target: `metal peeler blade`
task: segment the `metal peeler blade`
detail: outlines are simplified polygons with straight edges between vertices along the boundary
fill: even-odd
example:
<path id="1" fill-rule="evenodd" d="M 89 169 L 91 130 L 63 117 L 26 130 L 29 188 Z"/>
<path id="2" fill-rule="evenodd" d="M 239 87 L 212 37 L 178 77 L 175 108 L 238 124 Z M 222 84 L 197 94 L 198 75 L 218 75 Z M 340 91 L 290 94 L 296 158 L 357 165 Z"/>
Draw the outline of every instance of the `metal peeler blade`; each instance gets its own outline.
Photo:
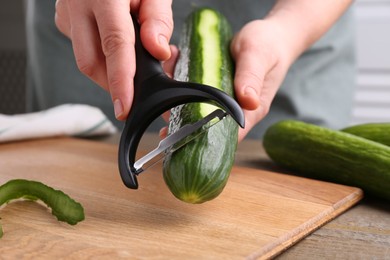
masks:
<path id="1" fill-rule="evenodd" d="M 153 163 L 146 167 L 144 166 L 160 155 L 164 155 L 164 153 L 173 152 L 177 150 L 183 146 L 191 141 L 206 130 L 217 123 L 228 115 L 228 114 L 219 108 L 211 113 L 207 116 L 193 124 L 189 124 L 185 125 L 178 130 L 172 134 L 161 140 L 156 148 L 141 158 L 137 160 L 134 164 L 137 174 L 142 172 L 156 163 L 161 160 L 165 156 L 161 156 L 158 160 L 154 160 Z M 217 121 L 213 121 L 214 119 L 218 119 Z"/>
<path id="2" fill-rule="evenodd" d="M 128 188 L 137 189 L 138 185 L 136 176 L 145 169 L 144 165 L 149 162 L 158 154 L 175 144 L 184 140 L 186 136 L 192 135 L 192 134 L 212 121 L 213 117 L 221 119 L 228 115 L 232 117 L 242 128 L 245 122 L 243 111 L 237 102 L 231 97 L 224 92 L 213 87 L 196 83 L 176 81 L 168 77 L 164 72 L 159 61 L 154 58 L 143 48 L 140 38 L 140 27 L 136 16 L 132 15 L 135 32 L 136 70 L 134 81 L 134 95 L 133 104 L 121 135 L 118 154 L 118 161 L 119 171 L 123 182 Z M 166 138 L 169 138 L 162 141 L 156 151 L 152 151 L 150 155 L 135 162 L 135 158 L 140 140 L 149 125 L 158 117 L 163 113 L 176 106 L 191 102 L 205 102 L 221 107 L 215 113 L 205 118 L 199 122 L 184 128 L 184 130 L 178 131 Z"/>

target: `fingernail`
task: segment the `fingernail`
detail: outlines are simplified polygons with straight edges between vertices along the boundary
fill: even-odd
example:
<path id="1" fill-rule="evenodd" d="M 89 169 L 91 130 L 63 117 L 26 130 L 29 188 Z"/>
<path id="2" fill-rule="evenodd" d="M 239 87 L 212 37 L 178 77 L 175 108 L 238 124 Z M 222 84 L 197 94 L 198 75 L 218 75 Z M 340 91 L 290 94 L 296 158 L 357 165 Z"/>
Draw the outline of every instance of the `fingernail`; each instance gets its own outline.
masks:
<path id="1" fill-rule="evenodd" d="M 114 104 L 114 108 L 115 116 L 118 120 L 121 115 L 122 115 L 123 111 L 123 107 L 122 103 L 119 99 L 115 99 L 113 103 Z"/>
<path id="2" fill-rule="evenodd" d="M 255 96 L 257 95 L 257 91 L 252 87 L 248 86 L 249 87 L 245 87 L 244 91 L 244 95 L 247 96 Z"/>

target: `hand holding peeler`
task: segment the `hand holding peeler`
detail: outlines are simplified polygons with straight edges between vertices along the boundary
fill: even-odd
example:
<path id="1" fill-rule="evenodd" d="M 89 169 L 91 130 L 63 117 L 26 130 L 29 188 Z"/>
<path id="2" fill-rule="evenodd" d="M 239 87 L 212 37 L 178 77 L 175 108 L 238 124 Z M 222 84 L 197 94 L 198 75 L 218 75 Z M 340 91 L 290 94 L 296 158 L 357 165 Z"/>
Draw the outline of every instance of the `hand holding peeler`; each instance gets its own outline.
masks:
<path id="1" fill-rule="evenodd" d="M 136 72 L 134 79 L 134 94 L 133 103 L 120 138 L 118 157 L 119 170 L 123 182 L 128 188 L 137 189 L 138 187 L 137 175 L 144 171 L 143 165 L 154 157 L 176 144 L 183 141 L 186 137 L 194 133 L 215 118 L 222 120 L 225 116 L 229 115 L 242 127 L 244 127 L 244 115 L 242 109 L 234 99 L 224 92 L 214 87 L 196 83 L 178 81 L 170 78 L 165 74 L 159 61 L 154 58 L 142 45 L 140 37 L 140 27 L 136 16 L 132 15 L 135 33 Z M 203 102 L 212 104 L 222 108 L 215 111 L 196 123 L 184 126 L 164 139 L 159 143 L 158 147 L 137 161 L 135 161 L 137 149 L 141 139 L 148 126 L 159 116 L 173 107 L 190 102 Z"/>

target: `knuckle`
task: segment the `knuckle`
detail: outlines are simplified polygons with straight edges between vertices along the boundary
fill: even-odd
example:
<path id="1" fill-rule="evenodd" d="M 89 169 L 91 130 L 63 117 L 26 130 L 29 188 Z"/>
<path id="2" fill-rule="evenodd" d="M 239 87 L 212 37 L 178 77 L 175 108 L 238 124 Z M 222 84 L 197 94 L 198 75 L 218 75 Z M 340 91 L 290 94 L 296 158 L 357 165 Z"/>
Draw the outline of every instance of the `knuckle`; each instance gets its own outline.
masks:
<path id="1" fill-rule="evenodd" d="M 165 28 L 165 30 L 169 31 L 173 30 L 173 21 L 171 17 L 169 15 L 165 14 L 160 14 L 162 15 L 156 16 L 159 18 L 153 18 L 157 21 L 155 22 L 160 25 L 160 26 Z"/>
<path id="2" fill-rule="evenodd" d="M 142 25 L 146 25 L 148 27 L 154 27 L 159 29 L 159 31 L 167 32 L 171 32 L 172 31 L 174 26 L 172 16 L 167 13 L 160 12 L 160 13 L 153 14 L 153 16 L 146 16 L 146 14 L 140 17 L 140 20 Z"/>
<path id="3" fill-rule="evenodd" d="M 68 29 L 66 25 L 65 25 L 67 21 L 66 22 L 67 15 L 66 10 L 66 6 L 64 6 L 64 2 L 62 1 L 57 1 L 55 7 L 55 12 L 54 21 L 57 28 L 60 32 L 66 35 L 67 35 L 68 31 L 66 30 Z"/>
<path id="4" fill-rule="evenodd" d="M 64 25 L 59 14 L 57 13 L 56 12 L 54 19 L 55 24 L 57 28 L 61 33 L 66 34 L 65 26 Z"/>
<path id="5" fill-rule="evenodd" d="M 82 73 L 92 79 L 95 73 L 95 69 L 94 62 L 91 60 L 86 59 L 83 57 L 76 57 L 76 63 L 78 68 Z"/>
<path id="6" fill-rule="evenodd" d="M 123 32 L 116 31 L 112 31 L 111 33 L 106 36 L 102 38 L 102 50 L 105 56 L 108 57 L 115 54 L 117 51 L 123 49 L 124 47 L 129 45 L 129 41 L 126 38 Z"/>
<path id="7" fill-rule="evenodd" d="M 245 38 L 248 40 L 245 40 L 241 41 L 240 46 L 240 51 L 244 51 L 252 53 L 256 53 L 259 46 L 258 43 L 255 42 L 255 41 Z"/>
<path id="8" fill-rule="evenodd" d="M 244 79 L 248 82 L 249 80 L 251 85 L 255 87 L 259 87 L 263 86 L 263 79 L 257 72 L 250 70 L 243 70 L 245 71 L 240 71 L 240 77 Z"/>
<path id="9" fill-rule="evenodd" d="M 239 36 L 235 37 L 233 42 L 232 47 L 233 52 L 238 53 L 245 51 L 251 52 L 257 48 L 258 46 L 258 44 L 250 38 L 241 36 L 242 35 L 237 35 Z"/>
<path id="10" fill-rule="evenodd" d="M 109 89 L 111 93 L 119 93 L 124 85 L 124 80 L 123 76 L 122 76 L 118 73 L 114 73 L 111 75 L 109 75 L 108 79 Z"/>

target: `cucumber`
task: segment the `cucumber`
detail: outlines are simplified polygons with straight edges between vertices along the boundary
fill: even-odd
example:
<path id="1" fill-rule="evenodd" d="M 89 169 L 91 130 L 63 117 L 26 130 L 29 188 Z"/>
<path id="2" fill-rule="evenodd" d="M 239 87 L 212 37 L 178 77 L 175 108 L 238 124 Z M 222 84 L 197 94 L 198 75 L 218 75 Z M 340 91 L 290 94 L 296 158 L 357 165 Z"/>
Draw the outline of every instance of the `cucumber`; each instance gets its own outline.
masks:
<path id="1" fill-rule="evenodd" d="M 221 193 L 227 182 L 234 160 L 238 137 L 238 124 L 230 117 L 226 117 L 184 146 L 166 157 L 163 166 L 163 174 L 165 182 L 175 197 L 187 203 L 201 203 L 215 198 Z M 208 8 L 202 8 L 193 11 L 185 21 L 179 44 L 180 56 L 175 71 L 174 78 L 181 81 L 197 82 L 218 88 L 233 97 L 233 63 L 230 55 L 229 46 L 232 34 L 230 25 L 224 16 L 216 10 Z M 184 125 L 198 121 L 217 109 L 214 105 L 202 103 L 189 103 L 172 109 L 169 125 L 169 134 Z"/>
<path id="2" fill-rule="evenodd" d="M 265 150 L 271 159 L 278 164 L 290 170 L 292 170 L 304 176 L 362 188 L 366 193 L 378 197 L 390 200 L 390 147 L 370 140 L 347 133 L 293 120 L 281 121 L 269 127 L 264 136 L 263 143 Z"/>
<path id="3" fill-rule="evenodd" d="M 362 137 L 367 139 L 381 143 L 385 145 L 390 146 L 390 123 L 367 123 L 365 124 L 361 124 L 342 129 L 343 132 L 345 132 Z"/>

